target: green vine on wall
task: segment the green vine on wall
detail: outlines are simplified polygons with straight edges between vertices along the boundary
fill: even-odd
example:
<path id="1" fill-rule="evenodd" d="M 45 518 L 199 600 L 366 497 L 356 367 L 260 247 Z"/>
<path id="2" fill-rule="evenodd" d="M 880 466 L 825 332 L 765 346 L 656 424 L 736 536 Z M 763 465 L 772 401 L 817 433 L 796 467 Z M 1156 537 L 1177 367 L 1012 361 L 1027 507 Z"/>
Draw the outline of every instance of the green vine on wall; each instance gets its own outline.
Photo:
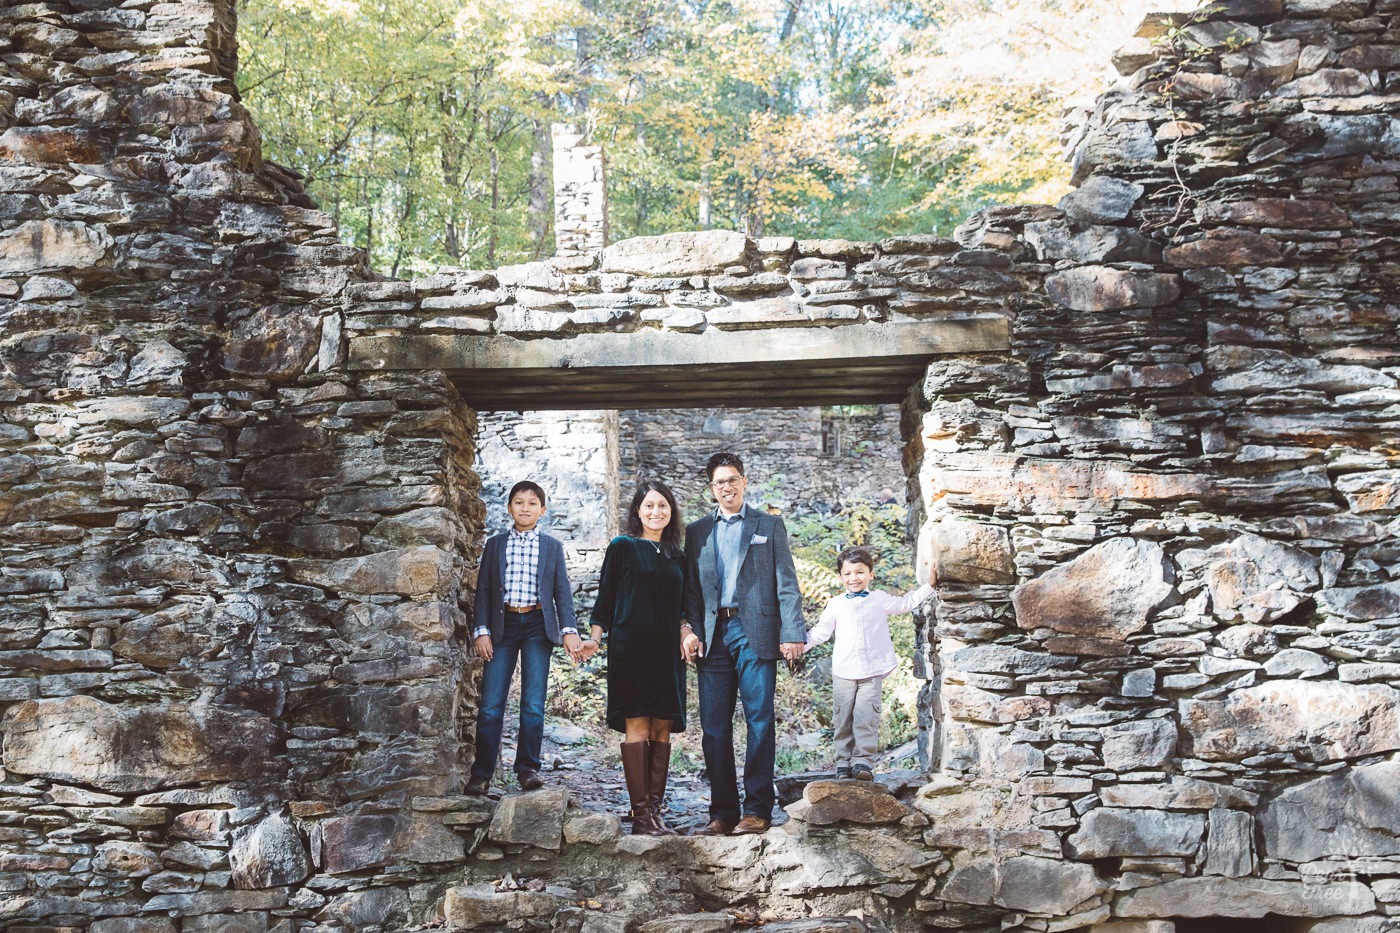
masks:
<path id="1" fill-rule="evenodd" d="M 1201 124 L 1189 120 L 1187 112 L 1182 108 L 1183 99 L 1177 88 L 1181 76 L 1217 54 L 1217 49 L 1222 47 L 1229 52 L 1239 51 L 1258 41 L 1237 32 L 1224 37 L 1222 46 L 1208 45 L 1198 40 L 1191 29 L 1214 19 L 1226 9 L 1222 4 L 1208 4 L 1183 17 L 1166 14 L 1168 24 L 1163 34 L 1153 39 L 1153 45 L 1163 52 L 1151 80 L 1156 84 L 1155 96 L 1166 109 L 1170 124 L 1199 131 Z M 1199 201 L 1184 177 L 1182 169 L 1182 150 L 1192 134 L 1178 133 L 1165 148 L 1165 161 L 1173 177 L 1173 182 L 1160 191 L 1171 206 L 1169 217 L 1154 220 L 1144 217 L 1139 229 L 1145 233 L 1176 227 L 1194 208 Z"/>

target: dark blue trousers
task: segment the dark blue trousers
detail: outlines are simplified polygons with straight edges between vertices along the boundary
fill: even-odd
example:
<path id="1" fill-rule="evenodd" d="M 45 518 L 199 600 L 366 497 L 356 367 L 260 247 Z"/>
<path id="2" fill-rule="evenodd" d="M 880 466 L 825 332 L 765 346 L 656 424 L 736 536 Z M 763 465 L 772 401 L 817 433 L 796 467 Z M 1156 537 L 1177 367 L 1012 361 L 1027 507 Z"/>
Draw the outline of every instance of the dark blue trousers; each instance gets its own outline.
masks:
<path id="1" fill-rule="evenodd" d="M 475 757 L 470 776 L 490 781 L 495 772 L 503 728 L 504 715 L 511 682 L 518 660 L 521 672 L 520 721 L 514 767 L 516 774 L 540 769 L 548 675 L 553 647 L 546 634 L 543 611 L 538 609 L 524 614 L 506 613 L 503 637 L 493 645 L 493 658 L 484 665 L 481 704 L 478 714 Z"/>
<path id="2" fill-rule="evenodd" d="M 733 718 L 737 698 L 742 701 L 747 730 L 742 815 L 771 819 L 776 796 L 773 782 L 776 744 L 774 702 L 776 682 L 776 661 L 759 659 L 747 641 L 739 616 L 720 624 L 709 655 L 697 661 L 699 704 L 702 732 L 702 746 L 711 787 L 710 818 L 734 823 L 741 817 L 733 743 Z"/>

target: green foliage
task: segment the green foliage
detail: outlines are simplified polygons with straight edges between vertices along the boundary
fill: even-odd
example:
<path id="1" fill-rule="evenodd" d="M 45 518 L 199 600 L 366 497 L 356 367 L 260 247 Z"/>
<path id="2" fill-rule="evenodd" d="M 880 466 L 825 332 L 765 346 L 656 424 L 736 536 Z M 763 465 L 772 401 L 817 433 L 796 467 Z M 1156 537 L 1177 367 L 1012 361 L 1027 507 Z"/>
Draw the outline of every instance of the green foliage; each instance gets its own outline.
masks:
<path id="1" fill-rule="evenodd" d="M 607 687 L 606 674 L 606 644 L 597 654 L 582 664 L 572 664 L 563 652 L 556 652 L 550 668 L 550 684 L 546 704 L 547 715 L 565 718 L 581 725 L 600 726 L 605 725 Z"/>
<path id="2" fill-rule="evenodd" d="M 994 201 L 1054 200 L 1065 188 L 1057 117 L 1073 96 L 1101 89 L 1109 42 L 1128 34 L 1145 0 L 1132 0 L 1111 12 L 1087 0 L 996 0 L 975 4 L 923 0 L 252 0 L 240 0 L 241 89 L 261 128 L 266 156 L 303 174 L 309 190 L 336 219 L 346 240 L 367 248 L 375 269 L 399 277 L 446 265 L 487 268 L 551 254 L 550 122 L 583 123 L 606 150 L 612 239 L 711 226 L 764 234 L 869 238 L 932 231 L 946 234 L 969 213 Z"/>
<path id="3" fill-rule="evenodd" d="M 898 504 L 861 501 L 827 515 L 813 514 L 794 516 L 786 520 L 808 614 L 814 618 L 830 597 L 841 592 L 842 587 L 833 561 L 843 548 L 850 546 L 865 546 L 872 549 L 877 559 L 875 586 L 899 594 L 916 587 L 912 550 L 907 535 L 908 512 L 905 507 Z"/>

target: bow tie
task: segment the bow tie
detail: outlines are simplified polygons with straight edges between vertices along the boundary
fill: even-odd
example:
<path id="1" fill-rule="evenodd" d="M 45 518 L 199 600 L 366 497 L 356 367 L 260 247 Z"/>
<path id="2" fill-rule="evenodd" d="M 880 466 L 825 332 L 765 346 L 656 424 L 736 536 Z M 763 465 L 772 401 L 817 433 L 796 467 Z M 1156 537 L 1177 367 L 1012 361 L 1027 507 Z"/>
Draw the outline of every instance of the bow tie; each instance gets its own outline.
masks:
<path id="1" fill-rule="evenodd" d="M 867 597 L 869 595 L 869 591 L 860 591 L 856 592 L 848 592 L 845 594 L 846 598 L 851 599 Z"/>

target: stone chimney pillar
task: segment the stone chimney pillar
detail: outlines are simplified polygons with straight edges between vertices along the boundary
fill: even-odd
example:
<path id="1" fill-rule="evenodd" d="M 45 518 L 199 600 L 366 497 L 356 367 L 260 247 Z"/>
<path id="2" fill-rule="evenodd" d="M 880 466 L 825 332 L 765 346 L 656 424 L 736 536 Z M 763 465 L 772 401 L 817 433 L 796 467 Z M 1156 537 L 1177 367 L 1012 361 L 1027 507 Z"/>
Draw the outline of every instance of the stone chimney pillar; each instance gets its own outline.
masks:
<path id="1" fill-rule="evenodd" d="M 601 146 L 586 144 L 586 133 L 576 125 L 555 123 L 551 127 L 552 140 L 555 212 L 555 254 L 561 257 L 587 256 L 597 254 L 607 245 L 607 219 L 604 162 Z"/>

